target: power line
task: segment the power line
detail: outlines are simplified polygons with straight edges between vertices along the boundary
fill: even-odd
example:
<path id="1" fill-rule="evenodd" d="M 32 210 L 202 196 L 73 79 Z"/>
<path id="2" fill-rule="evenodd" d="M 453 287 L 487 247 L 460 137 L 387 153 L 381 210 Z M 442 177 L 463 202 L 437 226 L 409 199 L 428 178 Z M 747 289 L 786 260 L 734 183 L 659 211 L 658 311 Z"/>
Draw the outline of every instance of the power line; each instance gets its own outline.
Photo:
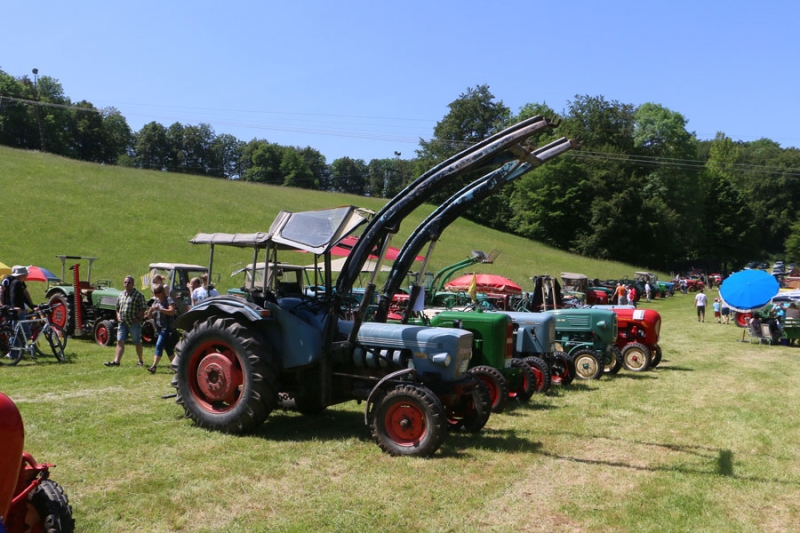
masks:
<path id="1" fill-rule="evenodd" d="M 0 95 L 0 105 L 4 99 L 16 102 L 33 105 L 81 111 L 100 113 L 100 111 L 93 107 L 91 108 L 47 102 L 39 100 L 39 101 Z"/>

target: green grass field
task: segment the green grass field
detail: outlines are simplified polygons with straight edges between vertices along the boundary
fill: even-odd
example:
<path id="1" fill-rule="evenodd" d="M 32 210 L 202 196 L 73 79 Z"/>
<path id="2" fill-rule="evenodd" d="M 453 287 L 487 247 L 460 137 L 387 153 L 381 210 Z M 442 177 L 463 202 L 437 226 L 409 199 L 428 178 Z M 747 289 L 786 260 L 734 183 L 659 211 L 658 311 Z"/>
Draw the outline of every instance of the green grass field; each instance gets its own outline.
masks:
<path id="1" fill-rule="evenodd" d="M 26 424 L 26 448 L 39 460 L 57 464 L 51 475 L 69 495 L 79 532 L 417 531 L 519 531 L 786 532 L 800 528 L 800 348 L 742 344 L 742 330 L 732 325 L 696 322 L 691 296 L 678 296 L 645 304 L 661 312 L 663 361 L 657 370 L 571 384 L 492 417 L 479 436 L 450 435 L 434 458 L 393 458 L 381 453 L 363 423 L 363 406 L 351 403 L 331 408 L 315 418 L 277 410 L 254 435 L 238 437 L 200 430 L 182 417 L 182 409 L 169 399 L 171 374 L 163 367 L 154 377 L 137 366 L 130 347 L 120 368 L 103 367 L 114 351 L 77 338 L 69 340 L 66 365 L 47 358 L 0 369 L 0 389 L 17 402 Z M 21 197 L 19 216 L 7 217 L 0 262 L 41 265 L 56 271 L 55 253 L 99 256 L 96 275 L 120 281 L 125 273 L 141 274 L 150 261 L 207 262 L 207 251 L 187 244 L 195 231 L 264 231 L 279 209 L 299 210 L 352 203 L 378 209 L 374 200 L 89 165 L 0 148 L 0 179 L 6 193 Z M 641 267 L 585 260 L 461 221 L 443 235 L 435 268 L 467 256 L 470 249 L 503 249 L 498 263 L 481 271 L 505 274 L 525 287 L 528 275 L 567 270 L 604 278 L 630 274 Z M 240 260 L 233 256 L 220 258 L 219 268 L 227 271 Z M 404 226 L 398 244 L 420 218 L 416 217 Z M 151 362 L 152 348 L 145 348 L 145 361 Z"/>

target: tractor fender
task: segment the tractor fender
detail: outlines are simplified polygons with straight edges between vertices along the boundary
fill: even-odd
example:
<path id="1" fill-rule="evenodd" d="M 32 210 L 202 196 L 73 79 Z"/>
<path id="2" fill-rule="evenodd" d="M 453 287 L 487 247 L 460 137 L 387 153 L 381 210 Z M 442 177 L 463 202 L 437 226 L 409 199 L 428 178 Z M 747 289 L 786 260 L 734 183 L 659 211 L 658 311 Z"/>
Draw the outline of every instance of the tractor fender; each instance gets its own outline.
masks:
<path id="1" fill-rule="evenodd" d="M 265 320 L 273 320 L 271 304 L 267 303 L 267 307 L 263 308 L 257 305 L 233 296 L 219 296 L 205 299 L 177 318 L 174 324 L 175 329 L 190 330 L 197 321 L 202 320 L 214 315 L 226 315 L 236 317 L 245 322 L 255 323 Z"/>
<path id="2" fill-rule="evenodd" d="M 8 516 L 8 512 L 14 495 L 19 478 L 19 473 L 22 463 L 24 439 L 24 425 L 19 410 L 11 399 L 4 394 L 0 392 L 0 442 L 3 442 L 3 452 L 0 456 L 0 526 L 2 526 L 4 518 Z"/>
<path id="3" fill-rule="evenodd" d="M 407 369 L 402 369 L 384 376 L 372 389 L 369 394 L 366 402 L 365 413 L 365 425 L 369 425 L 372 413 L 372 407 L 377 393 L 382 390 L 385 385 L 395 379 L 410 374 L 416 374 L 415 369 L 411 368 L 405 368 Z"/>

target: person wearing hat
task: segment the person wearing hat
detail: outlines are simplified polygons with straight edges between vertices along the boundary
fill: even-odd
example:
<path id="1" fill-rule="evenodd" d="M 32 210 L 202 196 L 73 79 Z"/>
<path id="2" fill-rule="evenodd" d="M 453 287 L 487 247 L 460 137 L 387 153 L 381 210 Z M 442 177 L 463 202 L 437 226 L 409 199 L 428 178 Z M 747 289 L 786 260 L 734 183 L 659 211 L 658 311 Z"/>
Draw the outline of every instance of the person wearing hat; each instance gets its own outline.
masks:
<path id="1" fill-rule="evenodd" d="M 27 317 L 26 307 L 32 311 L 37 308 L 33 303 L 25 283 L 28 273 L 27 267 L 17 265 L 12 268 L 11 276 L 12 280 L 8 288 L 8 304 L 14 312 L 16 320 L 25 320 Z M 28 324 L 23 323 L 22 327 L 27 338 L 30 338 L 31 330 Z"/>
<path id="2" fill-rule="evenodd" d="M 23 320 L 27 317 L 26 306 L 32 310 L 36 308 L 32 301 L 25 282 L 28 274 L 27 267 L 17 265 L 12 268 L 11 276 L 15 279 L 10 283 L 9 290 L 10 294 L 9 299 L 11 308 L 16 312 L 18 320 Z"/>

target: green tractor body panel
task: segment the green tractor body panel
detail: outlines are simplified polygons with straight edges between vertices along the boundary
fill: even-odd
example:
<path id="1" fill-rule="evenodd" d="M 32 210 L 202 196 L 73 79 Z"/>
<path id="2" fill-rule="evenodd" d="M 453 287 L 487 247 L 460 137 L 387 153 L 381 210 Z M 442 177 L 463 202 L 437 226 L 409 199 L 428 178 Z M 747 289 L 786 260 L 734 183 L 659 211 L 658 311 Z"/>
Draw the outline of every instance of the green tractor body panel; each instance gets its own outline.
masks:
<path id="1" fill-rule="evenodd" d="M 556 341 L 562 345 L 564 351 L 571 353 L 577 350 L 586 348 L 594 350 L 604 355 L 610 350 L 610 346 L 616 342 L 618 330 L 617 316 L 612 310 L 585 308 L 583 309 L 562 309 L 546 311 L 555 317 Z"/>

